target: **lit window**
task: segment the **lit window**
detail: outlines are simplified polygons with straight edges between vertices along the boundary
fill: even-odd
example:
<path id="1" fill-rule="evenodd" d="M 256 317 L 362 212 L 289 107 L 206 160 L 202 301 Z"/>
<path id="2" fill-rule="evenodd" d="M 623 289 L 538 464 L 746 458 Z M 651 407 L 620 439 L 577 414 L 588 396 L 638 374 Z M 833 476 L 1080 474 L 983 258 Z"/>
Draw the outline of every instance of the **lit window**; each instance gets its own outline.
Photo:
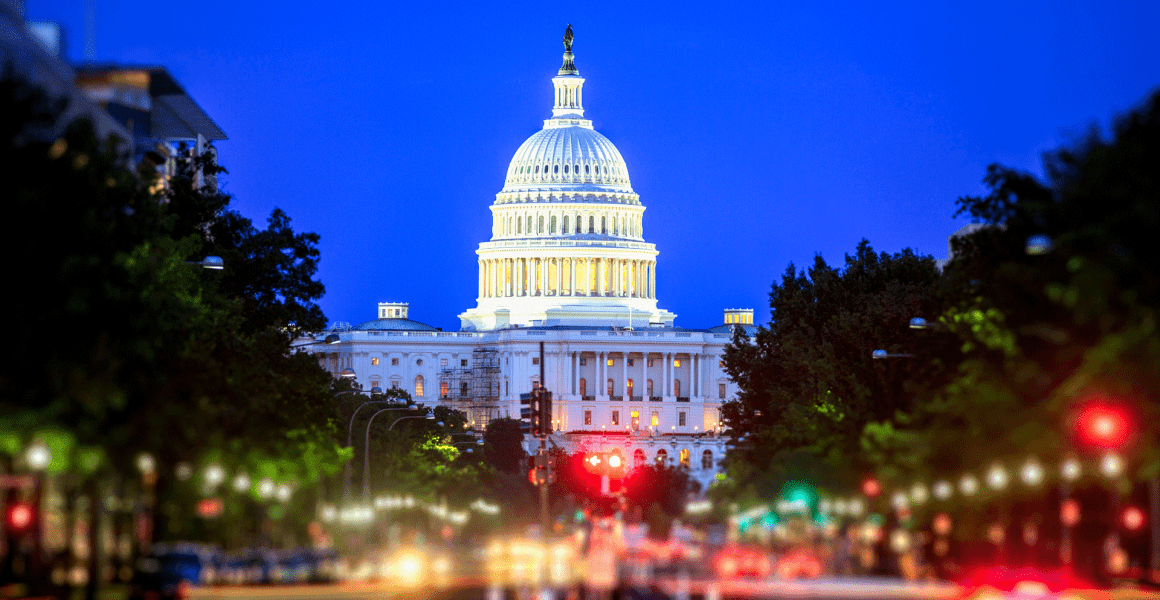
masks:
<path id="1" fill-rule="evenodd" d="M 587 396 L 586 383 L 586 379 L 582 378 L 579 381 L 579 391 L 581 396 Z"/>
<path id="2" fill-rule="evenodd" d="M 631 367 L 634 366 L 634 359 L 630 358 L 628 359 L 627 360 L 627 366 Z"/>
<path id="3" fill-rule="evenodd" d="M 584 410 L 584 425 L 592 425 L 592 410 Z"/>
<path id="4" fill-rule="evenodd" d="M 719 362 L 719 368 L 724 368 L 725 366 L 724 362 L 725 361 L 721 360 Z"/>
<path id="5" fill-rule="evenodd" d="M 648 367 L 652 367 L 653 365 L 653 359 L 648 359 L 647 364 Z"/>
<path id="6" fill-rule="evenodd" d="M 687 448 L 679 451 L 679 463 L 681 467 L 688 468 L 690 460 L 690 452 Z"/>
<path id="7" fill-rule="evenodd" d="M 377 358 L 372 358 L 371 361 L 372 366 L 378 366 L 380 363 L 380 359 L 376 357 Z"/>
<path id="8" fill-rule="evenodd" d="M 611 412 L 611 424 L 614 425 L 619 425 L 619 411 L 615 410 Z"/>
<path id="9" fill-rule="evenodd" d="M 658 411 L 652 411 L 651 416 L 651 425 L 654 427 L 659 427 L 659 415 Z"/>
<path id="10" fill-rule="evenodd" d="M 607 395 L 611 397 L 614 393 L 614 382 L 612 378 L 607 379 Z"/>
<path id="11" fill-rule="evenodd" d="M 726 393 L 727 387 L 725 383 L 719 383 L 719 398 L 723 399 L 726 398 Z"/>
<path id="12" fill-rule="evenodd" d="M 607 366 L 614 366 L 614 359 L 610 358 L 605 362 L 607 362 Z"/>
<path id="13" fill-rule="evenodd" d="M 391 365 L 394 366 L 398 366 L 399 364 L 399 359 L 397 358 L 392 358 L 391 361 Z"/>
<path id="14" fill-rule="evenodd" d="M 674 367 L 678 367 L 678 369 L 681 365 L 681 363 L 679 359 L 675 359 L 673 365 Z"/>
<path id="15" fill-rule="evenodd" d="M 424 397 L 424 379 L 422 375 L 420 375 L 415 377 L 414 384 L 414 395 L 417 397 Z"/>
<path id="16" fill-rule="evenodd" d="M 660 449 L 657 453 L 655 459 L 657 464 L 662 465 L 666 464 L 667 460 L 667 453 L 664 449 Z"/>
<path id="17" fill-rule="evenodd" d="M 631 378 L 626 381 L 626 394 L 629 398 L 631 400 L 633 396 L 634 392 L 634 382 Z"/>
<path id="18" fill-rule="evenodd" d="M 631 424 L 633 430 L 639 430 L 640 422 L 640 415 L 639 411 L 634 410 L 630 412 Z M 641 452 L 638 448 L 637 452 Z"/>
<path id="19" fill-rule="evenodd" d="M 445 381 L 440 381 L 440 398 L 447 398 L 449 391 L 449 384 Z"/>

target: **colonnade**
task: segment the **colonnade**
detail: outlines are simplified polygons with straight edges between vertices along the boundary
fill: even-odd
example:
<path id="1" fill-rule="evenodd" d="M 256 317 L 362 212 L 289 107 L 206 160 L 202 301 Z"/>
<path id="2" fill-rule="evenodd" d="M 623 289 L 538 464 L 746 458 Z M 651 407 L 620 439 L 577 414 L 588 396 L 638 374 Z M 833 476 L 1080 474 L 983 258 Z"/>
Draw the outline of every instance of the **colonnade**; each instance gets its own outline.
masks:
<path id="1" fill-rule="evenodd" d="M 566 296 L 594 296 L 598 297 L 655 298 L 655 261 L 612 258 L 541 257 L 524 258 L 484 259 L 479 261 L 479 297 Z"/>
<path id="2" fill-rule="evenodd" d="M 493 239 L 497 237 L 532 236 L 586 234 L 596 234 L 642 238 L 642 215 L 635 211 L 621 210 L 568 212 L 555 210 L 520 211 L 515 213 L 506 210 L 493 215 Z"/>
<path id="3" fill-rule="evenodd" d="M 714 357 L 707 354 L 680 352 L 632 352 L 580 351 L 568 352 L 569 383 L 572 394 L 597 396 L 618 395 L 628 396 L 628 401 L 637 396 L 647 402 L 649 396 L 666 397 L 688 397 L 697 398 L 710 396 L 705 388 L 705 379 L 712 374 L 701 373 Z M 582 394 L 580 388 L 581 371 L 580 360 L 585 354 L 596 358 L 596 387 L 590 387 Z M 660 386 L 653 385 L 649 390 L 649 360 L 655 357 L 662 361 Z M 621 394 L 606 394 L 606 383 L 610 378 L 612 368 L 620 371 Z M 688 372 L 690 381 L 686 380 L 683 388 L 677 389 L 676 383 L 680 379 L 676 362 L 682 358 L 690 362 Z M 609 367 L 607 361 L 614 355 L 620 358 L 618 366 Z M 639 356 L 639 364 L 629 367 L 628 360 L 634 354 Z M 634 389 L 629 394 L 626 388 L 631 379 Z"/>

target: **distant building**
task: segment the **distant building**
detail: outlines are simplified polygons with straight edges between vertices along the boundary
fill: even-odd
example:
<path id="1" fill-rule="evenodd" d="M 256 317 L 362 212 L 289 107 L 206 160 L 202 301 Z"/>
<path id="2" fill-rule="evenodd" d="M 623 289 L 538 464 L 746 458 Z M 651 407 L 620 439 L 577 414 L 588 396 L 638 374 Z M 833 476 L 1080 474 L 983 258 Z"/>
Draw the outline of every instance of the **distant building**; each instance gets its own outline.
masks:
<path id="1" fill-rule="evenodd" d="M 174 173 L 174 161 L 182 143 L 192 152 L 200 155 L 210 148 L 209 143 L 227 139 L 226 135 L 163 66 L 85 65 L 76 69 L 76 84 L 90 100 L 98 104 L 129 133 L 137 160 L 148 160 L 163 174 L 162 182 Z M 196 185 L 217 186 L 213 176 L 203 178 L 199 173 Z"/>
<path id="2" fill-rule="evenodd" d="M 556 95 L 551 118 L 517 150 L 507 170 L 505 183 L 491 207 L 492 237 L 479 245 L 478 305 L 460 314 L 461 331 L 447 332 L 411 319 L 407 303 L 379 303 L 378 318 L 355 326 L 336 326 L 339 344 L 308 346 L 335 376 L 350 368 L 364 388 L 403 388 L 418 401 L 463 410 L 479 429 L 496 417 L 520 417 L 520 396 L 541 385 L 553 394 L 553 444 L 572 450 L 618 451 L 629 467 L 655 462 L 683 466 L 707 489 L 727 448 L 720 432 L 720 404 L 736 397 L 736 387 L 723 370 L 723 352 L 737 326 L 754 333 L 752 309 L 727 309 L 723 324 L 709 329 L 687 329 L 674 325 L 676 315 L 657 306 L 657 249 L 644 239 L 643 205 L 631 186 L 628 168 L 616 147 L 584 118 L 581 78 L 569 50 L 553 83 Z"/>

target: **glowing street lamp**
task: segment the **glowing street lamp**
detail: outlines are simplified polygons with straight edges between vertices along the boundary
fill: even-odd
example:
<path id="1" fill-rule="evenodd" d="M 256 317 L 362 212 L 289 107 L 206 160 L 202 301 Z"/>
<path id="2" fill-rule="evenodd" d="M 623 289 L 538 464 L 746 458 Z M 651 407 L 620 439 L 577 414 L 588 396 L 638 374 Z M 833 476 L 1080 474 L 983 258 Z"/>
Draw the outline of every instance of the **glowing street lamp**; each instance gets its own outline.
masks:
<path id="1" fill-rule="evenodd" d="M 211 489 L 215 488 L 224 481 L 226 475 L 222 466 L 215 463 L 207 466 L 204 472 L 204 479 L 207 486 Z"/>
<path id="2" fill-rule="evenodd" d="M 915 483 L 912 487 L 910 493 L 910 499 L 914 504 L 919 505 L 924 504 L 928 497 L 926 487 L 921 483 Z"/>
<path id="3" fill-rule="evenodd" d="M 1074 457 L 1067 457 L 1061 465 L 1061 476 L 1068 481 L 1074 481 L 1079 478 L 1082 473 L 1082 468 L 1079 460 Z"/>
<path id="4" fill-rule="evenodd" d="M 43 441 L 38 439 L 29 446 L 25 453 L 25 461 L 27 465 L 32 471 L 39 472 L 45 471 L 51 463 L 52 457 L 51 451 Z"/>
<path id="5" fill-rule="evenodd" d="M 950 498 L 953 493 L 953 486 L 950 482 L 943 480 L 935 483 L 932 490 L 935 497 L 940 500 L 946 500 Z"/>
<path id="6" fill-rule="evenodd" d="M 234 478 L 232 484 L 235 491 L 239 493 L 244 493 L 250 489 L 252 482 L 249 476 L 245 472 L 240 472 Z"/>
<path id="7" fill-rule="evenodd" d="M 1116 453 L 1109 452 L 1102 457 L 1100 463 L 1100 470 L 1107 478 L 1116 478 L 1122 473 L 1124 468 L 1123 459 Z"/>
<path id="8" fill-rule="evenodd" d="M 1024 483 L 1031 487 L 1035 487 L 1042 483 L 1044 476 L 1044 471 L 1038 460 L 1032 457 L 1021 467 L 1021 478 Z"/>
<path id="9" fill-rule="evenodd" d="M 260 480 L 258 484 L 258 493 L 261 498 L 268 499 L 274 495 L 276 491 L 276 484 L 272 479 L 265 477 Z"/>
<path id="10" fill-rule="evenodd" d="M 987 477 L 988 486 L 997 491 L 1005 488 L 1008 482 L 1008 476 L 1006 471 L 1001 465 L 996 463 L 988 472 Z"/>
<path id="11" fill-rule="evenodd" d="M 978 481 L 972 474 L 964 474 L 959 482 L 960 491 L 967 496 L 971 496 L 977 493 L 979 485 Z"/>
<path id="12" fill-rule="evenodd" d="M 147 475 L 155 472 L 156 462 L 153 456 L 146 452 L 142 452 L 137 456 L 136 465 L 139 471 L 143 474 Z"/>

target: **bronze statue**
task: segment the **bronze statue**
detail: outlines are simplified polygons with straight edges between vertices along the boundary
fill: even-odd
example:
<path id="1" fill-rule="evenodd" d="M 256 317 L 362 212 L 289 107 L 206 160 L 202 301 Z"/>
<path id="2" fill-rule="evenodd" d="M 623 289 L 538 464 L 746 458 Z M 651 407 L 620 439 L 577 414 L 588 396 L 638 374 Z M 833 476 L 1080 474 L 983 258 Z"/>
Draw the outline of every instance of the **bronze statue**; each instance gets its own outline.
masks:
<path id="1" fill-rule="evenodd" d="M 564 47 L 566 52 L 572 52 L 572 44 L 574 36 L 571 25 L 568 24 L 563 40 Z"/>

